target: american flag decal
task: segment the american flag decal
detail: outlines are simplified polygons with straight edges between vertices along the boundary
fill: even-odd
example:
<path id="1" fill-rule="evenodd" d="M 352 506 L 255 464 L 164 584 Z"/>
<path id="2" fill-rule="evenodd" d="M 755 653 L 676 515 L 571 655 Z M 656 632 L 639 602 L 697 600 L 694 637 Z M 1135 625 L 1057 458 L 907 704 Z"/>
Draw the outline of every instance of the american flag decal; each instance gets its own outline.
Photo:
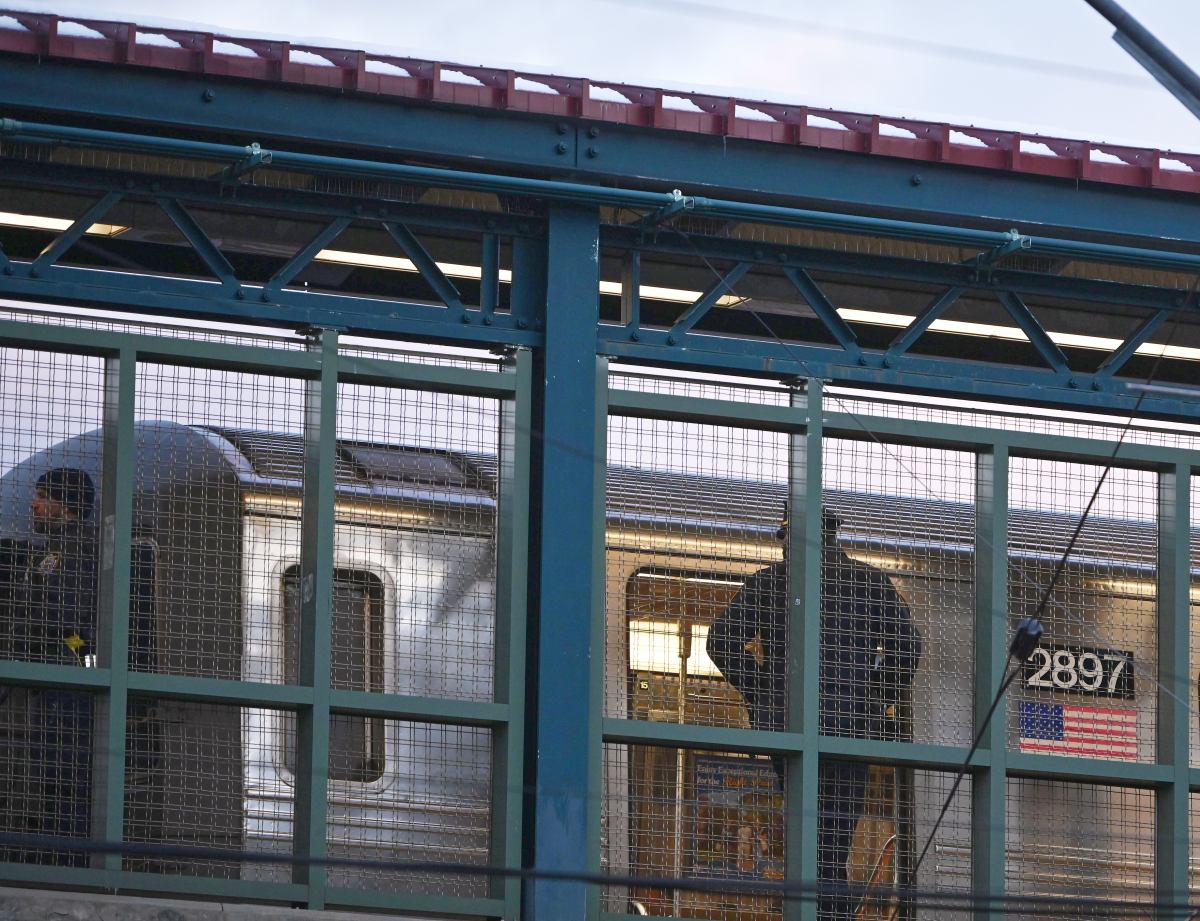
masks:
<path id="1" fill-rule="evenodd" d="M 1020 752 L 1080 756 L 1104 759 L 1137 760 L 1137 710 L 1067 704 L 1020 702 Z"/>

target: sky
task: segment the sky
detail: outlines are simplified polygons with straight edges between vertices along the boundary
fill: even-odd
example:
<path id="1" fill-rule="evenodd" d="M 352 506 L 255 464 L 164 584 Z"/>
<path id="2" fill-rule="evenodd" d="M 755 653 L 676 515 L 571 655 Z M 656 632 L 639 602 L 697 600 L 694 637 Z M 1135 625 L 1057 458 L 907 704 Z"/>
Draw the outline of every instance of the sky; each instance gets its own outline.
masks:
<path id="1" fill-rule="evenodd" d="M 230 35 L 266 37 L 467 64 L 503 67 L 684 90 L 717 91 L 742 97 L 885 115 L 936 120 L 1102 142 L 1200 152 L 1200 123 L 1111 41 L 1112 28 L 1082 0 L 841 0 L 837 3 L 787 0 L 579 0 L 554 3 L 531 0 L 445 0 L 422 4 L 389 0 L 207 0 L 203 5 L 155 0 L 7 0 L 3 6 L 151 25 L 194 27 Z M 1122 0 L 1125 7 L 1195 68 L 1200 69 L 1200 4 L 1190 0 Z"/>

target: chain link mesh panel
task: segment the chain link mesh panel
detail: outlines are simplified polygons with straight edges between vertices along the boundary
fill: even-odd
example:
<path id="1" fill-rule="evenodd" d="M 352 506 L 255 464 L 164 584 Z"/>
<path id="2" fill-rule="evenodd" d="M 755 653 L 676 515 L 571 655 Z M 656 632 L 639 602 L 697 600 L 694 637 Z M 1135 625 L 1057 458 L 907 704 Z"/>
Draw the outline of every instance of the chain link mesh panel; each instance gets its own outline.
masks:
<path id="1" fill-rule="evenodd" d="M 604 898 L 606 909 L 617 912 L 645 912 L 651 915 L 745 921 L 778 918 L 782 899 L 776 894 L 756 890 L 755 881 L 782 881 L 785 876 L 784 826 L 786 801 L 770 758 L 652 746 L 607 744 L 604 748 L 603 834 L 605 867 L 613 875 L 647 878 L 646 885 L 606 887 Z M 662 883 L 679 878 L 691 887 L 679 888 Z M 722 882 L 735 883 L 727 890 Z"/>
<path id="2" fill-rule="evenodd" d="M 135 670 L 278 683 L 289 678 L 279 620 L 279 585 L 284 568 L 300 560 L 299 516 L 303 475 L 303 382 L 263 375 L 146 364 L 138 368 L 138 503 L 135 526 L 152 533 L 157 552 L 155 616 L 130 625 L 131 668 Z M 246 512 L 256 504 L 270 507 L 270 515 L 251 517 Z"/>
<path id="3" fill-rule="evenodd" d="M 1016 751 L 1149 762 L 1155 758 L 1157 663 L 1156 623 L 1157 483 L 1152 472 L 1095 466 L 1015 457 L 1011 464 L 1011 506 L 1009 530 L 1010 597 L 1013 616 L 1030 616 L 1036 612 L 1085 509 L 1095 493 L 1095 502 L 1041 614 L 1045 636 L 1009 692 L 1009 745 Z"/>
<path id="4" fill-rule="evenodd" d="M 92 778 L 97 757 L 96 714 L 104 699 L 88 691 L 54 688 L 36 689 L 0 685 L 0 833 L 7 835 L 85 839 L 92 837 Z M 80 851 L 44 849 L 13 845 L 0 850 L 4 860 L 62 867 L 85 867 L 91 865 L 92 855 Z"/>
<path id="5" fill-rule="evenodd" d="M 492 699 L 495 616 L 496 461 L 499 426 L 498 400 L 379 387 L 344 384 L 339 387 L 339 458 L 347 469 L 337 513 L 336 566 L 363 581 L 358 612 L 334 623 L 333 650 L 333 687 L 474 700 Z M 366 674 L 377 666 L 378 679 Z"/>
<path id="6" fill-rule="evenodd" d="M 819 919 L 866 919 L 888 921 L 898 918 L 969 918 L 972 914 L 961 907 L 971 888 L 971 780 L 966 777 L 952 796 L 954 774 L 851 762 L 827 761 L 821 765 L 818 780 L 818 878 L 824 890 L 819 902 Z M 934 826 L 946 801 L 949 807 L 935 834 Z M 918 867 L 917 862 L 928 841 L 930 849 Z"/>
<path id="7" fill-rule="evenodd" d="M 972 739 L 974 635 L 974 456 L 966 453 L 829 437 L 824 444 L 823 480 L 828 521 L 823 557 L 822 686 L 822 731 L 830 734 L 966 745 Z"/>
<path id="8" fill-rule="evenodd" d="M 244 850 L 291 853 L 293 786 L 283 767 L 284 753 L 293 742 L 284 712 L 199 702 L 158 700 L 134 696 L 128 704 L 125 838 L 133 842 L 231 851 L 229 859 L 203 859 L 167 854 L 161 857 L 135 856 L 125 858 L 126 869 L 169 874 L 285 880 L 291 875 L 287 865 L 243 864 L 235 853 Z"/>
<path id="9" fill-rule="evenodd" d="M 383 719 L 371 721 L 384 755 L 379 776 L 371 783 L 331 782 L 327 820 L 328 849 L 331 856 L 379 862 L 380 867 L 330 867 L 327 878 L 331 886 L 378 891 L 486 897 L 489 883 L 485 876 L 424 869 L 405 869 L 405 862 L 487 865 L 489 856 L 492 737 L 488 729 Z M 343 735 L 330 741 L 330 777 L 345 776 L 347 764 L 356 764 L 360 756 L 358 742 Z M 334 715 L 333 734 L 340 716 Z"/>
<path id="10" fill-rule="evenodd" d="M 1054 904 L 1053 917 L 1095 918 L 1103 907 L 1118 903 L 1153 902 L 1155 812 L 1153 791 L 1029 778 L 1009 778 L 1006 797 L 1006 888 L 1009 895 L 1078 899 L 1077 906 Z M 1051 912 L 1033 905 L 1009 911 L 1010 918 L 1051 917 Z"/>
<path id="11" fill-rule="evenodd" d="M 788 439 L 782 434 L 710 425 L 615 417 L 609 420 L 607 619 L 605 702 L 609 715 L 669 722 L 782 729 L 786 722 L 786 573 L 776 532 L 785 518 Z"/>

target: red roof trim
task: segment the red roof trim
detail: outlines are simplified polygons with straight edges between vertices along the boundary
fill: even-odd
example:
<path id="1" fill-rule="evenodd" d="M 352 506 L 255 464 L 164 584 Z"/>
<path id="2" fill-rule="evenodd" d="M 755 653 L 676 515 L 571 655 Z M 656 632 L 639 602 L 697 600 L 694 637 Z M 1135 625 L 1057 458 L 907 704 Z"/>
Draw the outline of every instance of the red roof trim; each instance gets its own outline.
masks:
<path id="1" fill-rule="evenodd" d="M 1200 194 L 1200 154 L 1185 154 L 933 122 L 920 121 L 516 71 L 462 65 L 315 46 L 38 13 L 0 10 L 0 15 L 16 20 L 24 29 L 0 28 L 0 51 L 320 87 L 469 106 L 593 120 L 958 165 Z M 138 32 L 166 37 L 153 44 L 137 40 Z M 477 84 L 446 76 L 448 72 L 475 79 Z M 68 22 L 94 33 L 81 35 L 78 28 L 61 29 Z"/>

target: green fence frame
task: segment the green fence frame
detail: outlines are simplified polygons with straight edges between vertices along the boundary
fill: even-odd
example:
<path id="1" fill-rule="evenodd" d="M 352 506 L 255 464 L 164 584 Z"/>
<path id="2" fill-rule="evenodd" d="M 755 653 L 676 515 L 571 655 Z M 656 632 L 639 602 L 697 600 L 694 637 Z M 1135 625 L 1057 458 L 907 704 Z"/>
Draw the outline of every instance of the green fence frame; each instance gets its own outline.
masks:
<path id="1" fill-rule="evenodd" d="M 788 879 L 816 880 L 817 828 L 801 818 L 817 811 L 817 764 L 826 757 L 956 772 L 969 754 L 966 747 L 821 736 L 817 731 L 819 635 L 820 581 L 820 555 L 808 547 L 803 534 L 820 532 L 822 441 L 831 436 L 961 450 L 976 457 L 975 726 L 977 732 L 1004 675 L 1010 633 L 1007 554 L 1009 460 L 1023 456 L 1150 469 L 1157 473 L 1159 502 L 1158 617 L 1158 756 L 1154 764 L 1006 752 L 1007 723 L 1002 708 L 992 720 L 967 770 L 972 780 L 972 884 L 976 893 L 1003 893 L 1005 885 L 1006 778 L 1014 777 L 1083 781 L 1154 789 L 1156 797 L 1155 869 L 1158 900 L 1178 902 L 1189 891 L 1189 792 L 1200 791 L 1200 769 L 1190 768 L 1188 723 L 1192 690 L 1189 682 L 1190 476 L 1200 465 L 1200 452 L 1134 443 L 1059 436 L 885 417 L 866 417 L 826 411 L 820 381 L 808 380 L 786 408 L 686 396 L 611 390 L 608 399 L 610 414 L 787 432 L 791 437 L 790 486 L 793 519 L 805 525 L 789 531 L 790 595 L 802 627 L 790 647 L 790 725 L 787 733 L 606 718 L 603 722 L 603 741 L 786 755 L 788 764 L 789 809 L 786 821 Z M 784 918 L 811 921 L 817 917 L 814 902 L 785 902 Z M 633 916 L 605 914 L 606 921 Z M 1003 917 L 998 908 L 986 916 Z"/>
<path id="2" fill-rule="evenodd" d="M 530 836 L 522 786 L 528 775 L 531 722 L 541 715 L 531 698 L 529 588 L 539 580 L 530 557 L 537 538 L 534 522 L 549 515 L 532 484 L 539 455 L 557 432 L 537 429 L 539 370 L 529 349 L 512 349 L 500 370 L 490 371 L 341 355 L 336 330 L 315 331 L 306 350 L 293 350 L 2 320 L 0 346 L 98 356 L 105 361 L 103 525 L 111 540 L 101 588 L 105 657 L 94 670 L 0 660 L 0 682 L 89 689 L 102 695 L 97 733 L 106 750 L 96 763 L 94 826 L 109 841 L 121 840 L 127 699 L 129 694 L 295 710 L 300 728 L 294 845 L 296 857 L 323 857 L 330 711 L 488 727 L 493 732 L 492 861 L 513 871 L 530 864 L 522 852 Z M 795 519 L 806 524 L 791 531 L 792 597 L 804 627 L 792 645 L 791 724 L 783 733 L 601 718 L 604 555 L 592 554 L 590 586 L 575 588 L 581 610 L 587 610 L 593 664 L 576 695 L 592 707 L 582 734 L 589 781 L 578 793 L 590 844 L 585 855 L 565 854 L 561 866 L 600 872 L 601 743 L 651 744 L 785 754 L 793 807 L 787 825 L 789 879 L 816 879 L 816 826 L 801 819 L 816 812 L 818 759 L 838 757 L 954 772 L 967 754 L 964 747 L 824 737 L 817 732 L 819 556 L 806 547 L 803 533 L 820 527 L 822 441 L 833 436 L 958 449 L 976 456 L 976 544 L 993 550 L 976 554 L 975 679 L 977 723 L 1001 680 L 1009 637 L 1007 566 L 1008 473 L 1010 458 L 1024 456 L 1131 466 L 1156 472 L 1159 492 L 1158 633 L 1160 671 L 1158 757 L 1152 764 L 1032 755 L 1005 751 L 1005 720 L 994 720 L 972 762 L 973 884 L 977 892 L 1001 892 L 1005 883 L 1005 780 L 1021 776 L 1099 782 L 1153 789 L 1156 796 L 1156 885 L 1160 898 L 1177 900 L 1189 885 L 1189 793 L 1200 790 L 1200 771 L 1189 762 L 1190 484 L 1200 453 L 1180 449 L 1106 441 L 827 411 L 818 379 L 799 382 L 787 407 L 611 388 L 606 361 L 571 372 L 594 383 L 593 458 L 605 457 L 605 415 L 689 421 L 787 433 L 790 446 L 790 494 Z M 302 683 L 295 686 L 129 672 L 127 661 L 136 369 L 143 361 L 285 376 L 305 381 L 305 469 L 302 552 L 316 589 L 303 610 Z M 330 689 L 328 678 L 334 500 L 333 463 L 339 381 L 483 396 L 501 400 L 495 700 L 484 703 Z M 106 853 L 82 870 L 0 864 L 0 880 L 245 900 L 271 900 L 314 908 L 334 906 L 517 919 L 530 898 L 530 888 L 514 877 L 496 876 L 486 898 L 403 895 L 329 888 L 320 864 L 297 864 L 290 884 L 176 877 L 121 870 L 120 856 Z M 590 534 L 599 535 L 605 515 L 602 481 L 589 494 Z M 594 885 L 578 908 L 578 918 L 600 916 Z M 786 919 L 814 919 L 814 904 L 788 903 Z M 564 688 L 543 683 L 536 692 L 540 701 Z"/>
<path id="3" fill-rule="evenodd" d="M 127 699 L 131 692 L 195 701 L 294 710 L 298 724 L 298 757 L 294 817 L 294 857 L 319 861 L 326 853 L 325 831 L 330 712 L 486 727 L 493 733 L 492 862 L 511 869 L 521 867 L 520 814 L 524 750 L 525 604 L 528 531 L 530 352 L 511 350 L 499 371 L 340 355 L 336 330 L 314 331 L 304 351 L 0 320 L 0 346 L 95 356 L 104 359 L 103 563 L 100 588 L 100 629 L 108 639 L 96 669 L 0 660 L 0 683 L 87 689 L 99 693 L 96 739 L 103 740 L 94 762 L 93 830 L 104 842 L 122 841 Z M 315 586 L 303 603 L 300 682 L 295 685 L 132 672 L 128 668 L 128 603 L 134 480 L 134 431 L 137 366 L 149 362 L 298 378 L 305 382 L 305 449 L 301 549 L 302 565 Z M 501 403 L 497 608 L 494 701 L 479 702 L 331 689 L 330 656 L 337 394 L 339 382 L 495 398 Z M 40 883 L 69 883 L 118 891 L 143 891 L 239 900 L 272 900 L 318 909 L 328 905 L 508 917 L 519 915 L 520 881 L 496 876 L 486 898 L 465 898 L 380 893 L 328 887 L 320 862 L 297 862 L 291 884 L 181 877 L 122 870 L 119 853 L 97 854 L 90 868 L 73 869 L 0 863 L 0 881 Z"/>

